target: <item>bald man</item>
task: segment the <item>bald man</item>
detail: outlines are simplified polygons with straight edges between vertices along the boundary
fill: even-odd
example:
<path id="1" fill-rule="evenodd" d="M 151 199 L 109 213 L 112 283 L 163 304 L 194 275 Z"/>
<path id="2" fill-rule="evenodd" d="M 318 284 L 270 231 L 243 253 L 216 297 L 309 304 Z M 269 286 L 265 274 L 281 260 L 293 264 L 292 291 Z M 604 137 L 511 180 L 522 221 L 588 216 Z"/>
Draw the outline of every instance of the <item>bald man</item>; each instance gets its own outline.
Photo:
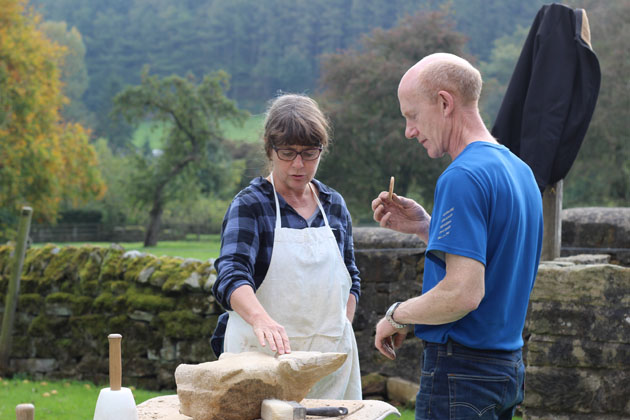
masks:
<path id="1" fill-rule="evenodd" d="M 483 122 L 477 107 L 482 85 L 481 75 L 467 60 L 451 54 L 437 53 L 425 57 L 406 72 L 400 81 L 398 92 L 401 113 L 406 120 L 405 137 L 417 140 L 432 159 L 448 154 L 452 161 L 439 178 L 435 189 L 433 217 L 414 200 L 382 192 L 372 203 L 374 218 L 381 226 L 405 233 L 417 234 L 427 245 L 422 295 L 391 305 L 376 327 L 375 346 L 386 358 L 395 359 L 395 353 L 411 329 L 424 343 L 420 388 L 416 402 L 416 419 L 511 419 L 516 406 L 523 400 L 524 368 L 521 349 L 523 345 L 522 335 L 529 297 L 536 276 L 542 244 L 542 199 L 532 172 L 528 166 L 493 138 Z"/>

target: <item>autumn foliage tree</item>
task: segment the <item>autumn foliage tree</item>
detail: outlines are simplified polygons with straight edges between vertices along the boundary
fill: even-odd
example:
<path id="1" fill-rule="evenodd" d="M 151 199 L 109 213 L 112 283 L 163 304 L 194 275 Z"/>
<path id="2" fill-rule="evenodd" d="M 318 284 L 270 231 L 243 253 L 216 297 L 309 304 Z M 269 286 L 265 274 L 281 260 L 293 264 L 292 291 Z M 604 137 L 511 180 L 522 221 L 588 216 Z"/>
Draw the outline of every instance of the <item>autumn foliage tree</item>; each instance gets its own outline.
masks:
<path id="1" fill-rule="evenodd" d="M 445 162 L 428 159 L 424 149 L 414 141 L 407 140 L 404 135 L 405 123 L 401 115 L 397 97 L 397 89 L 400 79 L 406 70 L 426 55 L 436 52 L 449 52 L 462 55 L 465 43 L 464 36 L 454 31 L 452 22 L 444 12 L 429 12 L 409 16 L 401 20 L 397 26 L 387 31 L 378 29 L 363 39 L 363 48 L 324 56 L 320 83 L 323 88 L 322 105 L 332 119 L 334 130 L 334 138 L 330 155 L 323 160 L 318 176 L 341 192 L 347 201 L 355 222 L 371 221 L 370 201 L 380 192 L 388 188 L 390 176 L 396 176 L 396 192 L 402 195 L 410 195 L 431 207 L 435 182 Z"/>
<path id="2" fill-rule="evenodd" d="M 60 110 L 66 100 L 62 93 L 58 66 L 64 55 L 64 49 L 48 40 L 38 28 L 40 17 L 26 7 L 26 2 L 18 0 L 0 0 L 0 101 L 0 238 L 11 226 L 10 222 L 21 205 L 29 205 L 34 208 L 34 217 L 39 220 L 54 221 L 62 202 L 77 203 L 101 194 L 105 189 L 96 166 L 96 155 L 89 141 L 89 132 L 78 123 L 65 123 L 60 116 Z"/>

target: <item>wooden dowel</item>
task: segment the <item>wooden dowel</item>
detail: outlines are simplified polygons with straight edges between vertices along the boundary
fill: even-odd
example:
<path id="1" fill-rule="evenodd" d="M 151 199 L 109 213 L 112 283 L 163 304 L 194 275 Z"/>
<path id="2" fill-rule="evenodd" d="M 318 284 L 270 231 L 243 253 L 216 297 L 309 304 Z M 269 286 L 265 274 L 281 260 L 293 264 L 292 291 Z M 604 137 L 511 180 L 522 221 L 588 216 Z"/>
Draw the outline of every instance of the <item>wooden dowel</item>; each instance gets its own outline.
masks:
<path id="1" fill-rule="evenodd" d="M 394 176 L 391 176 L 390 180 L 389 189 L 389 193 L 388 197 L 390 201 L 392 200 L 394 187 L 395 180 Z"/>
<path id="2" fill-rule="evenodd" d="M 109 342 L 109 370 L 110 388 L 113 392 L 121 389 L 122 377 L 121 348 L 121 344 L 122 336 L 119 334 L 111 334 L 108 336 Z"/>

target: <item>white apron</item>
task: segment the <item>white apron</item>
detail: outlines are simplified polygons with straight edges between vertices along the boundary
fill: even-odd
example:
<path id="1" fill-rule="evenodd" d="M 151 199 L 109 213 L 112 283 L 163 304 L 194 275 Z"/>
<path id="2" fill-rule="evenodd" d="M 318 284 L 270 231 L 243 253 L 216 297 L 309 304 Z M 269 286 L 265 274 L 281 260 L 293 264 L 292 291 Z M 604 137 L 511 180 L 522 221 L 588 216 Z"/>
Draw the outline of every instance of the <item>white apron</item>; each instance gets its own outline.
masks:
<path id="1" fill-rule="evenodd" d="M 271 181 L 274 191 L 276 210 L 276 222 L 271 262 L 263 282 L 256 292 L 256 296 L 271 318 L 283 326 L 289 338 L 291 349 L 297 351 L 343 352 L 348 354 L 346 361 L 339 369 L 316 383 L 306 398 L 361 400 L 362 396 L 357 344 L 351 324 L 345 315 L 351 284 L 351 280 L 326 215 L 317 196 L 309 184 L 325 222 L 324 227 L 298 229 L 282 228 L 280 207 L 272 176 Z M 257 351 L 273 354 L 268 345 L 261 347 L 251 327 L 236 311 L 229 311 L 229 318 L 226 329 L 224 343 L 225 352 L 237 353 L 248 351 Z"/>

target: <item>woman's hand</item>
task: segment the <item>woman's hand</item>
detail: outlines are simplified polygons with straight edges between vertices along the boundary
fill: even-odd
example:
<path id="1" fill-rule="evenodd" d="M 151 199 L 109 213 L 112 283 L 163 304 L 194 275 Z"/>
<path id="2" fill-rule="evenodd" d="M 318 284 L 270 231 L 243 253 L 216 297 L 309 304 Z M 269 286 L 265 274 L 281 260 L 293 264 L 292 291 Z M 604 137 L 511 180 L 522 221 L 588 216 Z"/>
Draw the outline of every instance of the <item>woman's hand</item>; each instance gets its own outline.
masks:
<path id="1" fill-rule="evenodd" d="M 258 339 L 261 346 L 265 347 L 268 342 L 271 350 L 280 354 L 290 353 L 291 351 L 289 340 L 285 330 L 283 326 L 279 324 L 270 317 L 266 313 L 253 321 L 252 326 L 254 332 Z"/>
<path id="2" fill-rule="evenodd" d="M 389 198 L 389 193 L 383 190 L 377 198 L 372 201 L 372 207 L 374 220 L 379 222 L 380 226 L 385 227 L 402 233 L 417 234 L 426 244 L 428 241 L 428 236 L 431 217 L 422 206 L 413 200 L 393 194 L 391 201 Z"/>
<path id="3" fill-rule="evenodd" d="M 244 285 L 237 288 L 230 297 L 230 304 L 235 311 L 248 323 L 252 326 L 254 333 L 263 348 L 268 343 L 271 350 L 280 354 L 291 353 L 290 343 L 284 327 L 271 318 L 257 299 L 251 286 Z"/>

